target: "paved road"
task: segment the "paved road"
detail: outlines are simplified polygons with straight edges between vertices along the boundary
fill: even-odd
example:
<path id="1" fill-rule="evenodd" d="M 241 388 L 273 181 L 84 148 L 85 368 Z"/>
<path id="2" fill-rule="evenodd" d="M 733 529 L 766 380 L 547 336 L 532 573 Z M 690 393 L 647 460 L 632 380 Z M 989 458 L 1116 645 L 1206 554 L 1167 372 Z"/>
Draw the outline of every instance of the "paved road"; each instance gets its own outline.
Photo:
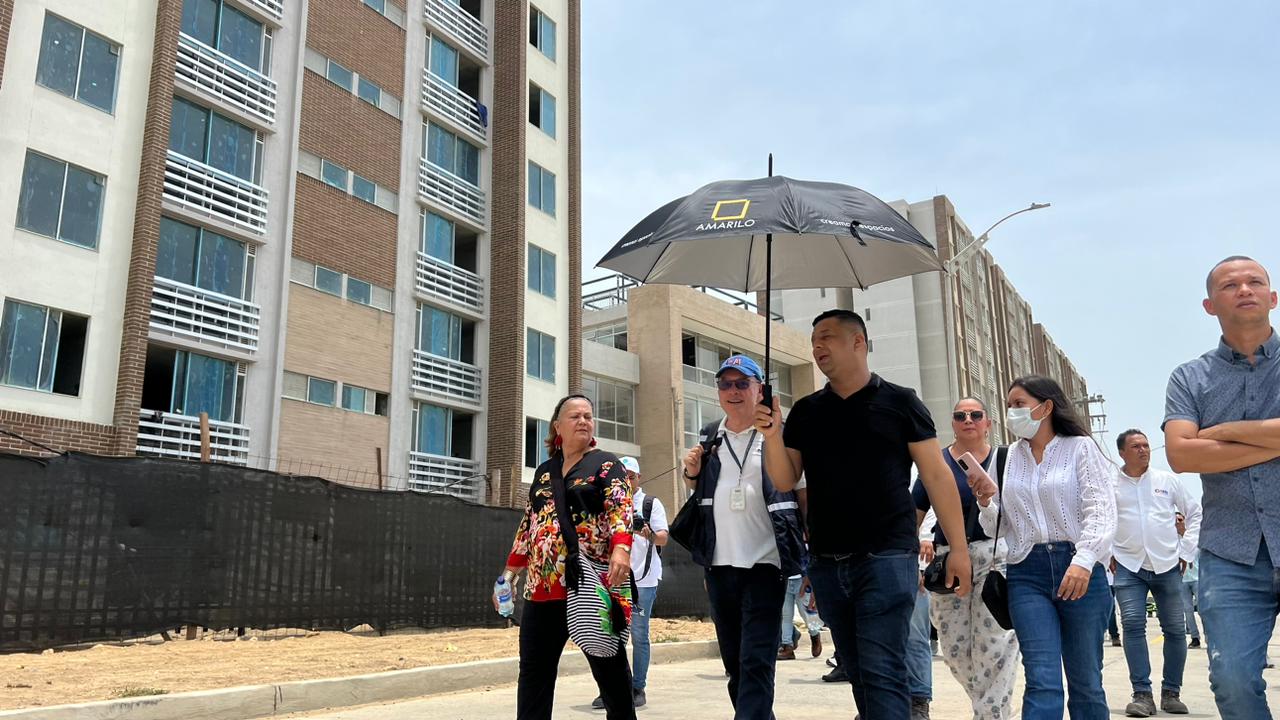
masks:
<path id="1" fill-rule="evenodd" d="M 725 693 L 723 670 L 717 659 L 668 664 L 650 668 L 648 705 L 640 709 L 638 717 L 655 719 L 695 716 L 700 720 L 732 720 L 732 712 Z M 358 708 L 293 716 L 315 720 L 489 720 L 514 717 L 515 686 L 507 686 Z M 819 677 L 828 670 L 823 661 L 830 653 L 829 641 L 823 658 L 807 658 L 778 663 L 775 713 L 779 719 L 853 718 L 853 699 L 848 685 L 823 683 Z M 589 674 L 561 678 L 557 685 L 555 718 L 570 720 L 604 719 L 604 711 L 593 711 L 589 706 L 597 691 Z M 1188 718 L 1218 718 L 1208 685 L 1206 652 L 1189 649 L 1182 697 L 1192 711 Z M 933 720 L 968 720 L 972 717 L 967 698 L 940 658 L 933 659 L 934 687 Z M 1113 717 L 1123 717 L 1123 709 L 1129 698 L 1128 672 L 1122 649 L 1106 646 L 1104 660 L 1104 682 Z M 1269 701 L 1274 711 L 1280 711 L 1280 670 L 1266 670 Z M 1147 631 L 1153 666 L 1161 667 L 1162 645 L 1154 619 Z M 1280 632 L 1271 640 L 1271 656 L 1280 660 Z M 1014 705 L 1020 704 L 1020 686 Z"/>

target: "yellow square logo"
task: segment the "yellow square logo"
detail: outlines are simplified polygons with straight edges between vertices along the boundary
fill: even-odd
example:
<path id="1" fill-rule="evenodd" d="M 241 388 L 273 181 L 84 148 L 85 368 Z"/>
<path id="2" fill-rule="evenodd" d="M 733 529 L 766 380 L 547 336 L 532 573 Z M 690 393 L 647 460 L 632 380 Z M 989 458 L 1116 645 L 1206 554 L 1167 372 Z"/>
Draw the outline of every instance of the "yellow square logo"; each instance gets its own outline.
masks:
<path id="1" fill-rule="evenodd" d="M 711 219 L 716 222 L 727 221 L 742 220 L 746 218 L 750 204 L 750 200 L 746 199 L 738 199 L 734 200 L 727 200 L 717 201 L 712 214 Z M 736 214 L 726 214 L 736 212 Z"/>

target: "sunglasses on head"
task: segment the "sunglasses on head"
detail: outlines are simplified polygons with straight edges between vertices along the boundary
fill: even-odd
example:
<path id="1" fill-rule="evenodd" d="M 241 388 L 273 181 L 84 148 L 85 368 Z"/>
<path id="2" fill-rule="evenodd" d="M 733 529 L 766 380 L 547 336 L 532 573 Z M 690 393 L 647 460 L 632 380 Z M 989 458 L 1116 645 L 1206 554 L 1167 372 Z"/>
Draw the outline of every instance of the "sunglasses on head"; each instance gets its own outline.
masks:
<path id="1" fill-rule="evenodd" d="M 732 380 L 721 379 L 717 381 L 718 390 L 727 391 L 734 388 L 745 391 L 751 387 L 751 380 L 747 378 Z"/>
<path id="2" fill-rule="evenodd" d="M 964 422 L 967 418 L 971 418 L 974 422 L 978 422 L 984 419 L 985 415 L 985 412 L 981 410 L 976 410 L 972 411 L 955 411 L 952 416 L 954 421 L 959 422 Z"/>

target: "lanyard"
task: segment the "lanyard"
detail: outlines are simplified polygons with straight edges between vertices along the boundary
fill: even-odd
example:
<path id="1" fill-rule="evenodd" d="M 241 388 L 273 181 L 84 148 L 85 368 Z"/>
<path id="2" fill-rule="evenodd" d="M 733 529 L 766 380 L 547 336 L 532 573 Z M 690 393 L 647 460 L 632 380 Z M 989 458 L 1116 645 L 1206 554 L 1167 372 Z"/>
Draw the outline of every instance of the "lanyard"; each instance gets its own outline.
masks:
<path id="1" fill-rule="evenodd" d="M 738 457 L 728 436 L 726 434 L 725 439 L 725 443 L 733 460 L 739 469 L 739 484 L 741 484 L 742 475 L 744 474 L 744 461 Z M 744 454 L 749 458 L 753 444 L 757 434 L 757 430 L 753 429 L 749 437 Z"/>

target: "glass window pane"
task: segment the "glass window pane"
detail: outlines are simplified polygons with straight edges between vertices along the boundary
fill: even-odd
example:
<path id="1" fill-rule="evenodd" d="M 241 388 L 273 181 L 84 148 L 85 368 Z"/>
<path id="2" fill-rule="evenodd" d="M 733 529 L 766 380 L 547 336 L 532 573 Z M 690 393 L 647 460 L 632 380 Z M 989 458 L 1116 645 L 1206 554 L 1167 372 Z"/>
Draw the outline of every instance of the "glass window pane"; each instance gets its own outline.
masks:
<path id="1" fill-rule="evenodd" d="M 326 160 L 322 160 L 321 175 L 324 182 L 345 192 L 347 191 L 347 170 L 341 166 Z"/>
<path id="2" fill-rule="evenodd" d="M 0 383 L 35 389 L 40 375 L 41 351 L 44 339 L 48 310 L 42 307 L 9 300 L 4 303 L 4 313 L 0 321 Z"/>
<path id="3" fill-rule="evenodd" d="M 37 389 L 48 392 L 52 390 L 59 339 L 59 330 L 61 322 L 61 313 L 57 311 L 48 311 L 46 317 L 46 324 L 44 336 L 44 342 L 41 355 L 39 379 Z"/>
<path id="4" fill-rule="evenodd" d="M 336 382 L 312 377 L 308 380 L 308 401 L 317 404 L 328 406 L 334 406 L 336 397 Z"/>
<path id="5" fill-rule="evenodd" d="M 156 275 L 190 285 L 196 285 L 196 257 L 199 238 L 199 229 L 195 227 L 162 216 L 157 251 Z"/>
<path id="6" fill-rule="evenodd" d="M 539 371 L 541 354 L 540 347 L 540 334 L 531 328 L 527 328 L 526 333 L 526 373 L 531 376 L 535 377 L 539 377 Z"/>
<path id="7" fill-rule="evenodd" d="M 381 89 L 375 84 L 361 77 L 358 83 L 358 96 L 376 107 L 379 106 L 380 101 Z"/>
<path id="8" fill-rule="evenodd" d="M 541 344 L 541 378 L 551 382 L 555 382 L 555 368 L 556 364 L 555 345 L 555 337 L 544 334 Z"/>
<path id="9" fill-rule="evenodd" d="M 380 13 L 385 13 L 385 0 L 363 0 L 364 4 L 372 8 Z"/>
<path id="10" fill-rule="evenodd" d="M 430 71 L 438 77 L 451 85 L 456 87 L 458 83 L 458 75 L 459 67 L 457 51 L 434 36 L 431 38 L 430 57 Z"/>
<path id="11" fill-rule="evenodd" d="M 111 112 L 113 108 L 119 52 L 117 48 L 102 38 L 86 32 L 78 90 L 78 95 L 81 100 L 106 112 Z"/>
<path id="12" fill-rule="evenodd" d="M 198 416 L 200 412 L 207 412 L 212 420 L 231 420 L 233 408 L 225 405 L 226 390 L 235 388 L 226 388 L 228 376 L 234 381 L 234 363 L 188 352 L 186 375 L 184 407 L 177 411 L 189 416 Z"/>
<path id="13" fill-rule="evenodd" d="M 374 204 L 376 197 L 376 188 L 375 183 L 365 178 L 353 173 L 352 194 L 361 199 Z"/>
<path id="14" fill-rule="evenodd" d="M 449 411 L 437 406 L 426 404 L 420 404 L 418 411 L 418 417 L 419 421 L 417 443 L 417 451 L 439 455 L 447 455 L 449 443 L 449 428 L 450 422 Z"/>
<path id="15" fill-rule="evenodd" d="M 541 250 L 532 244 L 528 244 L 528 249 L 527 272 L 527 284 L 528 288 L 536 291 L 540 289 L 541 275 Z"/>
<path id="16" fill-rule="evenodd" d="M 543 251 L 541 271 L 541 292 L 545 295 L 552 298 L 556 297 L 556 259 L 554 254 Z"/>
<path id="17" fill-rule="evenodd" d="M 556 24 L 546 16 L 540 13 L 541 25 L 541 29 L 540 36 L 541 44 L 540 48 L 544 55 L 552 60 L 556 59 Z"/>
<path id="18" fill-rule="evenodd" d="M 98 239 L 104 183 L 102 178 L 73 166 L 68 166 L 66 185 L 59 235 L 60 239 L 88 248 L 95 247 Z"/>
<path id="19" fill-rule="evenodd" d="M 353 75 L 352 71 L 329 59 L 327 69 L 327 78 L 331 81 L 335 83 L 349 91 L 353 89 Z"/>
<path id="20" fill-rule="evenodd" d="M 550 136 L 554 138 L 556 135 L 556 102 L 554 97 L 545 91 L 541 91 L 541 109 L 540 128 Z"/>
<path id="21" fill-rule="evenodd" d="M 347 298 L 352 301 L 367 305 L 371 304 L 372 287 L 370 283 L 350 277 L 347 278 Z"/>
<path id="22" fill-rule="evenodd" d="M 544 170 L 542 174 L 541 207 L 544 211 L 553 216 L 556 214 L 556 180 L 555 175 Z"/>
<path id="23" fill-rule="evenodd" d="M 341 297 L 342 295 L 342 274 L 321 266 L 316 266 L 315 271 L 315 286 L 318 290 Z"/>
<path id="24" fill-rule="evenodd" d="M 51 237 L 56 237 L 61 204 L 65 167 L 62 162 L 28 151 L 25 162 L 21 192 L 19 198 L 17 224 L 20 228 Z"/>
<path id="25" fill-rule="evenodd" d="M 528 201 L 530 205 L 540 208 L 541 204 L 542 191 L 541 170 L 540 166 L 529 160 L 528 165 L 528 176 L 527 180 L 528 192 Z"/>
<path id="26" fill-rule="evenodd" d="M 243 296 L 244 275 L 246 254 L 245 244 L 206 230 L 201 237 L 199 264 L 197 274 L 197 285 L 202 288 L 238 298 Z"/>
<path id="27" fill-rule="evenodd" d="M 459 140 L 457 144 L 457 157 L 455 173 L 472 184 L 479 184 L 479 150 L 467 142 Z"/>
<path id="28" fill-rule="evenodd" d="M 190 158 L 204 162 L 206 158 L 206 149 L 210 111 L 176 96 L 173 101 L 169 143 L 169 149 Z"/>
<path id="29" fill-rule="evenodd" d="M 349 385 L 344 385 L 342 389 L 342 408 L 362 413 L 365 412 L 366 394 L 366 389 Z"/>
<path id="30" fill-rule="evenodd" d="M 218 114 L 212 113 L 208 164 L 243 179 L 252 181 L 254 177 L 254 157 L 256 141 L 256 133 L 251 129 Z"/>
<path id="31" fill-rule="evenodd" d="M 184 0 L 181 31 L 211 47 L 215 47 L 218 9 L 220 4 L 219 0 Z"/>
<path id="32" fill-rule="evenodd" d="M 69 97 L 75 97 L 82 39 L 84 32 L 82 28 L 50 14 L 46 13 L 36 77 L 37 83 Z"/>
<path id="33" fill-rule="evenodd" d="M 218 49 L 240 62 L 256 71 L 261 70 L 263 29 L 261 24 L 229 4 L 224 4 L 220 27 Z"/>
<path id="34" fill-rule="evenodd" d="M 452 264 L 454 260 L 455 238 L 455 228 L 452 222 L 436 214 L 428 212 L 424 216 L 424 252 L 432 257 Z"/>
<path id="35" fill-rule="evenodd" d="M 455 136 L 434 123 L 429 123 L 427 134 L 427 160 L 453 173 L 456 151 L 456 140 Z"/>

